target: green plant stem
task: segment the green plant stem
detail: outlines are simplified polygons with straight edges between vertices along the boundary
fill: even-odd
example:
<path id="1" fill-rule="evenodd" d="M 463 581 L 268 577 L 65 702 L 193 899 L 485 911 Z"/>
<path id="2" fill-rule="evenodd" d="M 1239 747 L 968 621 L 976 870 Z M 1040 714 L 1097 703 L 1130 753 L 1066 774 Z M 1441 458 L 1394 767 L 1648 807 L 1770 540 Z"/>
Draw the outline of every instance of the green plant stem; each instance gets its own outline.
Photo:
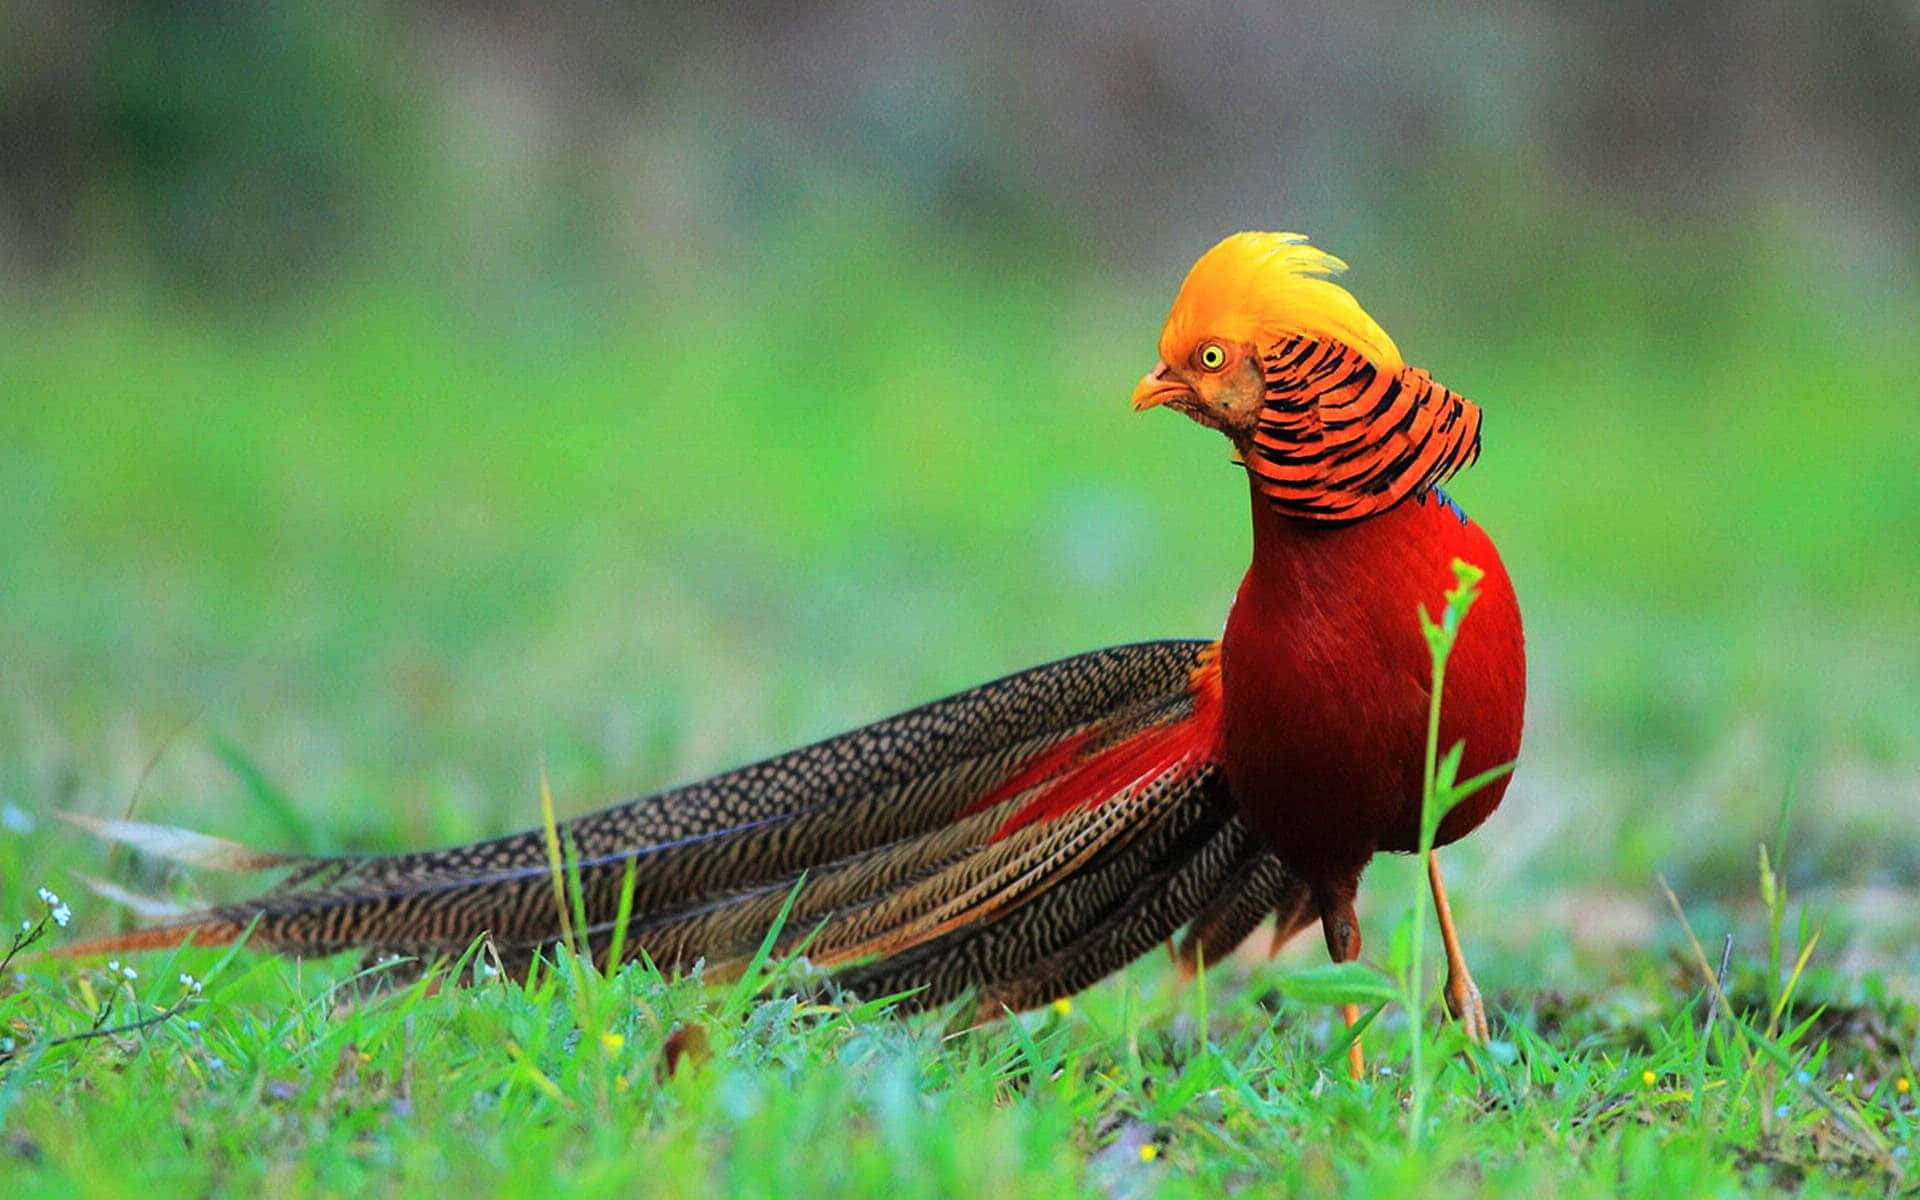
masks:
<path id="1" fill-rule="evenodd" d="M 1470 780 L 1466 790 L 1454 788 L 1453 770 L 1447 771 L 1447 796 L 1442 799 L 1439 748 L 1440 718 L 1446 667 L 1460 627 L 1478 594 L 1474 588 L 1484 571 L 1457 559 L 1452 565 L 1458 584 L 1445 593 L 1446 606 L 1437 624 L 1421 605 L 1418 615 L 1431 652 L 1432 678 L 1423 765 L 1423 778 L 1417 858 L 1423 868 L 1433 847 L 1439 821 L 1445 810 L 1480 783 Z M 1410 1023 L 1408 1141 L 1415 1148 L 1424 1140 L 1429 1087 L 1424 992 L 1424 937 L 1429 901 L 1424 869 L 1416 874 L 1407 968 L 1402 983 L 1402 1001 Z M 1449 762 L 1457 767 L 1459 747 L 1449 754 Z"/>

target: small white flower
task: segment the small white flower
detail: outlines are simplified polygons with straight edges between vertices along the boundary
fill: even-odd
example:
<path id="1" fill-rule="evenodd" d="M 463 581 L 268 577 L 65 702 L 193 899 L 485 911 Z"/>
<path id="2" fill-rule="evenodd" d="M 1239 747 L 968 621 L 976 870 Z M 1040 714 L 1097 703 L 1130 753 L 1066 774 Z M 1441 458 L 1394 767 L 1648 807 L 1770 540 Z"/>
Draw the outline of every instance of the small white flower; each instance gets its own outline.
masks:
<path id="1" fill-rule="evenodd" d="M 183 973 L 179 975 L 179 983 L 189 991 L 197 994 L 202 991 L 202 984 L 190 974 Z"/>
<path id="2" fill-rule="evenodd" d="M 68 927 L 72 914 L 70 907 L 63 903 L 52 908 L 50 916 L 60 928 Z"/>
<path id="3" fill-rule="evenodd" d="M 10 1037 L 0 1038 L 0 1053 L 11 1054 L 15 1047 L 14 1039 Z"/>
<path id="4" fill-rule="evenodd" d="M 32 832 L 36 825 L 32 816 L 13 802 L 0 803 L 0 827 L 11 833 L 22 834 Z"/>
<path id="5" fill-rule="evenodd" d="M 23 920 L 21 923 L 21 930 L 24 932 L 30 932 L 34 927 L 34 922 L 30 920 Z"/>
<path id="6" fill-rule="evenodd" d="M 44 886 L 40 886 L 37 891 L 37 895 L 39 899 L 50 907 L 55 906 L 59 904 L 59 897 L 48 888 Z"/>
<path id="7" fill-rule="evenodd" d="M 129 965 L 121 967 L 120 972 L 126 980 L 135 980 L 139 977 L 137 971 Z"/>

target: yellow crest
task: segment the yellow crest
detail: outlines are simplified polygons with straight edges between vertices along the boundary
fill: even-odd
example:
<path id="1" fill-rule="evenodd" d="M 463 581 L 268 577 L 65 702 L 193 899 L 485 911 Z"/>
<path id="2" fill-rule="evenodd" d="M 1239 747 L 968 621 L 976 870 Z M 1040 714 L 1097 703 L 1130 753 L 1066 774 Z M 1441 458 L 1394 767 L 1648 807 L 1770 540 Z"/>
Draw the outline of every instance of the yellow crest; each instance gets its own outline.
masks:
<path id="1" fill-rule="evenodd" d="M 1164 327 L 1159 346 L 1162 361 L 1183 364 L 1199 343 L 1207 339 L 1251 343 L 1259 347 L 1292 335 L 1336 339 L 1366 356 L 1378 368 L 1392 373 L 1405 365 L 1394 343 L 1346 289 L 1327 278 L 1347 270 L 1345 262 L 1308 244 L 1302 235 L 1292 233 L 1242 232 L 1225 238 L 1197 260 L 1183 284 Z"/>

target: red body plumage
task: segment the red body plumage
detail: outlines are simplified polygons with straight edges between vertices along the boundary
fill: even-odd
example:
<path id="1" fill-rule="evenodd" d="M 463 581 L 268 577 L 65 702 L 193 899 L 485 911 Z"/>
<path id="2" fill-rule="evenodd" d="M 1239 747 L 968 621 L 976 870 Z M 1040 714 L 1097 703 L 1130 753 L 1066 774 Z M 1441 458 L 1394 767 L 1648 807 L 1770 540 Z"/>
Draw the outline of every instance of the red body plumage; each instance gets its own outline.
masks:
<path id="1" fill-rule="evenodd" d="M 1352 525 L 1329 527 L 1283 518 L 1256 488 L 1252 497 L 1253 558 L 1228 619 L 1221 656 L 1224 703 L 1224 762 L 1229 784 L 1245 819 L 1311 884 L 1347 899 L 1374 851 L 1416 849 L 1431 674 L 1431 660 L 1415 614 L 1418 604 L 1437 614 L 1457 557 L 1485 570 L 1479 598 L 1459 635 L 1445 679 L 1440 747 L 1466 742 L 1460 778 L 1514 760 L 1520 741 L 1524 692 L 1524 648 L 1517 603 L 1499 556 L 1483 531 L 1442 498 L 1429 493 Z M 1507 784 L 1503 776 L 1448 814 L 1438 833 L 1442 845 L 1471 831 L 1497 806 Z"/>

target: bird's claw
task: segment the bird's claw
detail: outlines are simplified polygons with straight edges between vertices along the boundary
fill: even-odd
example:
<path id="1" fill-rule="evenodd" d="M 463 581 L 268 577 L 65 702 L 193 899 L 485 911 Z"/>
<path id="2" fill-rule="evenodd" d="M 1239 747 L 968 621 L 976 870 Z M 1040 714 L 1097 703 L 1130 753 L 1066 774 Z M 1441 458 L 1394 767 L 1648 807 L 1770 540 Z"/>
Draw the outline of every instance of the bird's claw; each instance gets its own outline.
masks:
<path id="1" fill-rule="evenodd" d="M 1469 974 L 1450 972 L 1446 984 L 1445 997 L 1448 1010 L 1470 1042 L 1484 1045 L 1490 1038 L 1491 1032 L 1480 991 Z"/>

